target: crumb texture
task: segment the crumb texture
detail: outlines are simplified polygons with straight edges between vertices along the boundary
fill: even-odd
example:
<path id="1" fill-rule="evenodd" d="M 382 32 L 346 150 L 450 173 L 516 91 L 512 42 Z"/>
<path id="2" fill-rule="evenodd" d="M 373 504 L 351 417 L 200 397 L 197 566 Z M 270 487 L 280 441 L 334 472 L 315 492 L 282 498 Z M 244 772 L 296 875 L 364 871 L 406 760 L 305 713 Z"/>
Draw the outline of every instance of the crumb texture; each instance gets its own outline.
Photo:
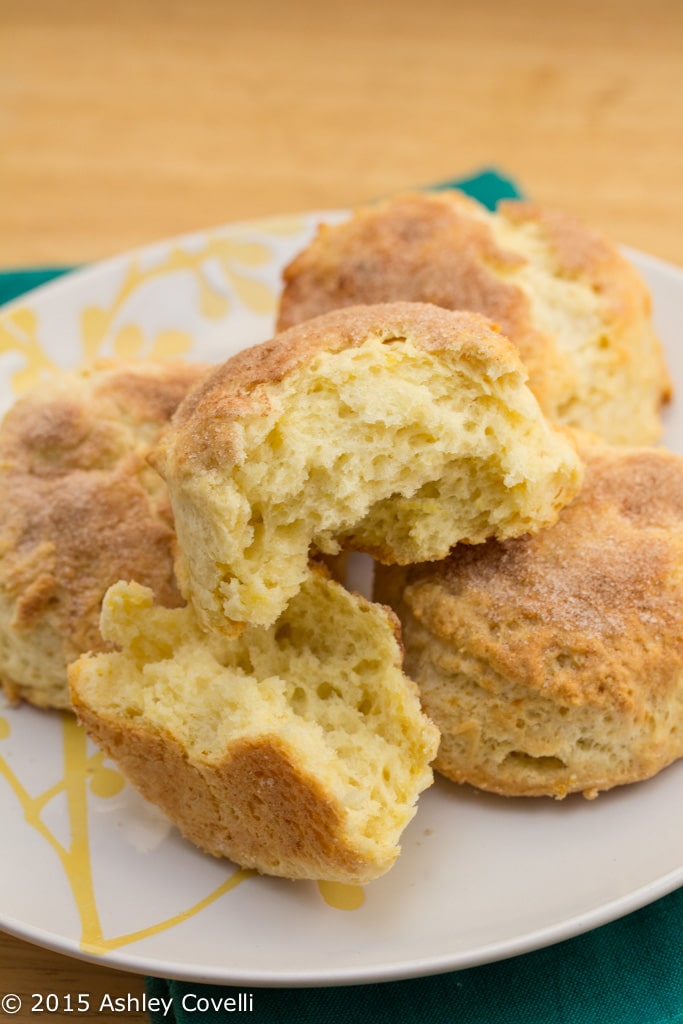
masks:
<path id="1" fill-rule="evenodd" d="M 586 464 L 585 482 L 578 498 L 562 511 L 555 526 L 531 536 L 469 548 L 460 545 L 445 562 L 402 570 L 378 569 L 375 596 L 395 606 L 402 622 L 408 673 L 418 682 L 425 708 L 443 732 L 436 767 L 450 778 L 509 795 L 563 795 L 576 791 L 589 794 L 649 777 L 683 755 L 683 459 L 660 449 L 613 447 L 585 437 L 579 447 Z"/>
<path id="2" fill-rule="evenodd" d="M 149 801 L 156 803 L 190 840 L 209 852 L 266 873 L 291 877 L 363 883 L 387 871 L 399 853 L 399 836 L 413 816 L 418 795 L 433 781 L 430 766 L 438 745 L 438 732 L 421 710 L 416 687 L 402 672 L 396 621 L 389 610 L 364 600 L 318 573 L 312 573 L 278 622 L 269 629 L 250 627 L 234 638 L 202 632 L 190 607 L 169 610 L 156 605 L 150 590 L 135 584 L 117 584 L 108 592 L 103 611 L 103 634 L 119 650 L 80 659 L 70 670 L 73 703 L 89 732 Z"/>
<path id="3" fill-rule="evenodd" d="M 156 462 L 168 483 L 181 551 L 179 575 L 185 596 L 192 601 L 205 628 L 226 629 L 226 622 L 270 625 L 305 580 L 312 550 L 333 556 L 342 548 L 367 551 L 383 562 L 404 564 L 444 557 L 456 542 L 480 543 L 490 536 L 512 537 L 551 523 L 580 486 L 581 463 L 569 438 L 547 422 L 525 382 L 525 373 L 512 346 L 481 317 L 444 311 L 433 306 L 401 303 L 333 312 L 276 337 L 272 342 L 229 360 L 182 405 L 157 454 Z"/>

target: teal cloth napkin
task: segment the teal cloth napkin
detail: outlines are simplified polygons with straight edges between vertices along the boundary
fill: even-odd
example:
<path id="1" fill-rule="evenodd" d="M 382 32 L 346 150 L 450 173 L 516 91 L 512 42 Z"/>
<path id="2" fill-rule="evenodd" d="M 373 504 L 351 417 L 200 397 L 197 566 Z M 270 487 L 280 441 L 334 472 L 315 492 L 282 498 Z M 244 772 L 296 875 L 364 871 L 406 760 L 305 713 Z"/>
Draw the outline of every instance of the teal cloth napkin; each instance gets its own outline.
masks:
<path id="1" fill-rule="evenodd" d="M 70 267 L 46 267 L 44 268 L 7 270 L 0 272 L 0 305 L 10 301 L 33 289 L 67 273 L 74 268 Z"/>
<path id="2" fill-rule="evenodd" d="M 477 1024 L 683 1024 L 683 888 L 622 919 L 556 945 L 501 962 L 420 979 L 361 986 L 296 989 L 243 989 L 154 978 L 145 979 L 151 1024 L 218 1024 L 246 1013 L 255 1024 Z M 499 200 L 522 195 L 515 182 L 493 169 L 486 169 L 468 178 L 452 180 L 430 186 L 434 190 L 457 186 L 493 210 Z M 70 269 L 56 267 L 0 273 L 0 305 Z"/>

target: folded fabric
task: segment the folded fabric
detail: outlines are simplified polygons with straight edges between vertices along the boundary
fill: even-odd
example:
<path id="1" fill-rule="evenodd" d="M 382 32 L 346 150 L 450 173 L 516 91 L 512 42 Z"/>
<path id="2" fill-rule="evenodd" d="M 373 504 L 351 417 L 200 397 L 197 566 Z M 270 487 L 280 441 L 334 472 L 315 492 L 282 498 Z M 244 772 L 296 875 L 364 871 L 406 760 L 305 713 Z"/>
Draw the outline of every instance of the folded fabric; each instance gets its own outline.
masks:
<path id="1" fill-rule="evenodd" d="M 489 209 L 493 211 L 501 200 L 521 198 L 522 194 L 516 182 L 507 175 L 503 175 L 493 168 L 483 169 L 469 177 L 444 180 L 425 187 L 430 191 L 441 191 L 456 188 L 477 200 Z"/>
<path id="2" fill-rule="evenodd" d="M 21 269 L 0 271 L 0 305 L 10 301 L 33 289 L 67 273 L 74 268 L 70 267 L 45 267 L 47 268 Z"/>
<path id="3" fill-rule="evenodd" d="M 512 959 L 437 976 L 362 986 L 297 989 L 245 989 L 154 978 L 145 979 L 152 1024 L 212 1024 L 232 1019 L 232 1013 L 247 1013 L 260 1024 L 350 1024 L 361 1022 L 385 1024 L 683 1024 L 683 888 L 629 915 L 581 936 Z M 490 168 L 466 178 L 444 181 L 427 187 L 435 189 L 458 187 L 493 210 L 500 199 L 521 196 L 515 181 Z M 4 303 L 71 268 L 47 268 L 0 273 L 0 303 Z"/>

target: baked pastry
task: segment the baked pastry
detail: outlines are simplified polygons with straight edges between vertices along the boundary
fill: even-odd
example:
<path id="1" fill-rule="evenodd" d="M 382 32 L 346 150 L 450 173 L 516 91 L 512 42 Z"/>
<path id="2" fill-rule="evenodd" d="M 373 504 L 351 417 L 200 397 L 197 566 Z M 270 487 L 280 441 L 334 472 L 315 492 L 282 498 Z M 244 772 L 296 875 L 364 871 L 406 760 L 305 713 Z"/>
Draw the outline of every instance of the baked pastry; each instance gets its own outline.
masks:
<path id="1" fill-rule="evenodd" d="M 401 300 L 430 302 L 451 309 L 470 309 L 492 318 L 517 347 L 529 373 L 529 382 L 545 413 L 553 420 L 600 434 L 612 442 L 641 445 L 653 442 L 661 433 L 660 409 L 671 390 L 661 347 L 652 327 L 649 293 L 637 271 L 613 245 L 566 214 L 521 201 L 504 201 L 494 214 L 463 194 L 454 192 L 404 194 L 357 210 L 349 220 L 336 226 L 322 225 L 314 241 L 286 267 L 278 317 L 279 330 L 341 306 Z"/>
<path id="2" fill-rule="evenodd" d="M 137 580 L 151 586 L 161 601 L 172 604 L 181 601 L 174 577 L 172 516 L 164 482 L 145 460 L 148 451 L 184 394 L 207 368 L 193 363 L 106 363 L 86 370 L 60 372 L 14 403 L 0 427 L 0 486 L 5 497 L 0 506 L 0 681 L 10 699 L 24 699 L 40 707 L 69 707 L 66 665 L 84 651 L 101 648 L 98 625 L 101 600 L 109 585 L 121 578 Z"/>
<path id="3" fill-rule="evenodd" d="M 390 601 L 401 617 L 406 654 L 405 669 L 418 683 L 425 709 L 443 732 L 435 767 L 449 778 L 508 796 L 562 796 L 575 791 L 590 797 L 605 789 L 650 777 L 683 755 L 683 458 L 661 449 L 617 447 L 584 437 L 579 447 L 586 464 L 584 488 L 551 528 L 523 538 L 455 549 L 445 562 L 396 571 L 378 568 L 375 584 L 377 598 Z"/>
<path id="4" fill-rule="evenodd" d="M 233 638 L 202 632 L 190 607 L 169 610 L 154 604 L 151 590 L 122 582 L 111 588 L 104 601 L 102 633 L 120 652 L 81 657 L 69 670 L 74 707 L 90 735 L 148 800 L 159 806 L 187 838 L 207 852 L 272 875 L 363 884 L 385 872 L 399 855 L 399 836 L 414 814 L 418 794 L 432 783 L 431 761 L 438 745 L 438 732 L 421 710 L 415 685 L 402 673 L 397 621 L 389 609 L 373 604 L 313 571 L 276 624 L 268 629 L 249 627 Z"/>
<path id="5" fill-rule="evenodd" d="M 581 464 L 570 441 L 546 421 L 525 382 L 525 372 L 512 345 L 481 317 L 416 303 L 397 303 L 335 311 L 286 331 L 267 343 L 243 351 L 209 374 L 182 404 L 151 458 L 168 484 L 180 547 L 177 573 L 184 596 L 193 603 L 203 628 L 228 631 L 247 623 L 270 626 L 306 579 L 311 549 L 333 555 L 342 546 L 370 552 L 382 561 L 404 563 L 443 557 L 457 540 L 479 542 L 489 536 L 511 536 L 547 525 L 579 489 Z"/>

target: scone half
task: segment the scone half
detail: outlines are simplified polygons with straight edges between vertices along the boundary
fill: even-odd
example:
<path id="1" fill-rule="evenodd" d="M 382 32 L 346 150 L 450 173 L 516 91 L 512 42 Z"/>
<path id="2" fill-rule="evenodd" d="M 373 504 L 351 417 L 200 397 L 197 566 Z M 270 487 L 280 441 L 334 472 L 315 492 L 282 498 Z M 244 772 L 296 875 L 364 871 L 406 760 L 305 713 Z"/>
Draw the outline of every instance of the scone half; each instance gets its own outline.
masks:
<path id="1" fill-rule="evenodd" d="M 343 547 L 369 552 L 382 562 L 403 564 L 444 557 L 455 542 L 518 535 L 551 523 L 580 486 L 581 463 L 568 437 L 546 421 L 526 383 L 526 373 L 513 346 L 484 318 L 417 303 L 397 303 L 335 311 L 284 332 L 269 342 L 241 352 L 208 376 L 183 402 L 152 458 L 169 486 L 180 550 L 178 573 L 184 595 L 192 602 L 204 627 L 223 631 L 244 623 L 271 625 L 306 578 L 311 550 L 333 555 Z"/>
<path id="2" fill-rule="evenodd" d="M 165 609 L 155 605 L 150 590 L 119 582 L 109 591 L 104 606 L 102 632 L 120 651 L 81 658 L 70 670 L 72 703 L 90 735 L 146 798 L 158 806 L 188 839 L 207 852 L 270 875 L 363 884 L 389 870 L 400 850 L 399 837 L 415 812 L 418 794 L 432 783 L 431 763 L 438 745 L 438 732 L 422 711 L 415 686 L 402 672 L 396 619 L 390 611 L 353 594 L 315 572 L 271 629 L 250 628 L 231 638 L 201 632 L 191 608 Z"/>

